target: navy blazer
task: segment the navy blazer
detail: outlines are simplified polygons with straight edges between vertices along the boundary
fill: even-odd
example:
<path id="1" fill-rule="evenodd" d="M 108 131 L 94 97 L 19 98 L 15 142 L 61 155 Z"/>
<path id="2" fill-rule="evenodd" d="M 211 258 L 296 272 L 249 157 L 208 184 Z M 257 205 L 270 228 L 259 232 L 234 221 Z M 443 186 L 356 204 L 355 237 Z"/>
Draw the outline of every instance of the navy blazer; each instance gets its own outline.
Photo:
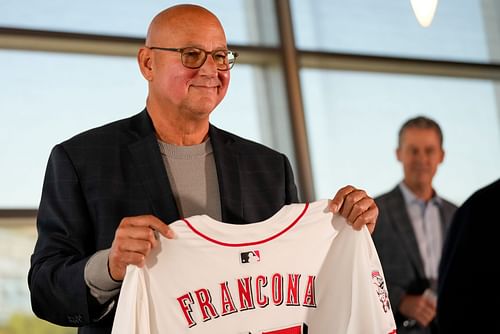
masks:
<path id="1" fill-rule="evenodd" d="M 48 162 L 37 219 L 38 238 L 32 257 L 28 280 L 33 311 L 41 318 L 59 325 L 80 327 L 79 333 L 110 333 L 114 311 L 97 321 L 104 308 L 91 296 L 84 280 L 84 269 L 89 257 L 99 250 L 110 248 L 117 228 L 122 218 L 129 216 L 152 214 L 168 224 L 180 218 L 162 159 L 154 128 L 146 109 L 137 115 L 80 134 L 54 147 Z M 284 205 L 299 201 L 291 167 L 286 156 L 262 145 L 241 138 L 210 125 L 209 134 L 213 148 L 219 185 L 222 220 L 229 223 L 242 224 L 265 220 L 274 214 Z"/>
<path id="2" fill-rule="evenodd" d="M 497 321 L 499 307 L 491 304 L 498 303 L 500 296 L 498 285 L 498 279 L 500 272 L 498 265 L 500 224 L 498 216 L 498 207 L 500 203 L 500 178 L 494 182 L 478 190 L 466 200 L 456 213 L 451 224 L 444 246 L 439 270 L 438 301 L 437 311 L 440 333 L 444 334 L 465 333 L 500 333 L 500 326 Z"/>
<path id="3" fill-rule="evenodd" d="M 376 228 L 372 236 L 382 265 L 399 334 L 410 333 L 403 324 L 407 318 L 398 312 L 398 307 L 404 294 L 421 294 L 430 286 L 425 274 L 423 263 L 408 212 L 407 213 L 405 199 L 398 185 L 392 191 L 375 198 L 379 211 Z M 453 204 L 443 199 L 439 210 L 441 218 L 443 240 L 446 234 L 447 228 L 457 207 Z M 424 333 L 427 331 L 412 328 L 413 333 Z"/>

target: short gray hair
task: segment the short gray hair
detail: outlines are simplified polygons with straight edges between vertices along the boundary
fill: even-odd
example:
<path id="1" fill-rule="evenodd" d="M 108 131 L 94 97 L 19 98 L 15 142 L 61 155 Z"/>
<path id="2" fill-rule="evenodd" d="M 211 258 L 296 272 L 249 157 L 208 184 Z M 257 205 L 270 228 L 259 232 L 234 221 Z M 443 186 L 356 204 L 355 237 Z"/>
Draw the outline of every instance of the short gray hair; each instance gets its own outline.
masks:
<path id="1" fill-rule="evenodd" d="M 404 131 L 410 128 L 427 129 L 434 129 L 438 135 L 440 142 L 440 146 L 443 147 L 443 136 L 442 131 L 438 123 L 432 119 L 424 116 L 417 116 L 417 117 L 407 120 L 402 126 L 399 131 L 398 138 L 398 147 L 400 147 Z"/>

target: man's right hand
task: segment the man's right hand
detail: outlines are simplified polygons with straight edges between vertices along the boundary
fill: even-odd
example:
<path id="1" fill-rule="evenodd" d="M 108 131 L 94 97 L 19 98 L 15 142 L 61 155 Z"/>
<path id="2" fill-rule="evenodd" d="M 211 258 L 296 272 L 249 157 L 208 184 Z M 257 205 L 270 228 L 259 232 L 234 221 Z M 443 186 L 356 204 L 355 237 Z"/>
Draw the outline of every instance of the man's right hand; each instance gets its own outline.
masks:
<path id="1" fill-rule="evenodd" d="M 420 325 L 425 327 L 429 325 L 431 321 L 435 318 L 436 314 L 436 302 L 430 299 L 423 295 L 407 295 L 402 298 L 399 308 L 399 311 L 408 318 L 416 320 Z"/>
<path id="2" fill-rule="evenodd" d="M 158 243 L 154 232 L 157 231 L 165 237 L 170 239 L 174 237 L 174 233 L 166 224 L 156 217 L 151 215 L 143 215 L 141 216 L 127 217 L 122 219 L 115 233 L 115 237 L 112 244 L 108 261 L 109 271 L 112 279 L 119 281 L 123 280 L 125 275 L 127 265 L 132 264 L 141 267 L 144 265 L 146 257 Z"/>

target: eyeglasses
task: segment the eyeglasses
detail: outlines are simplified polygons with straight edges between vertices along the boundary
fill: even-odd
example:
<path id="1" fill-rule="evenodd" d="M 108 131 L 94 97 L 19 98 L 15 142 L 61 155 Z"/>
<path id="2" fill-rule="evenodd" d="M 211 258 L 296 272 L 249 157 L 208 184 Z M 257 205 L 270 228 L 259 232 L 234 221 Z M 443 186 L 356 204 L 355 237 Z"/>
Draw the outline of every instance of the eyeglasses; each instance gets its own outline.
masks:
<path id="1" fill-rule="evenodd" d="M 181 61 L 184 66 L 191 69 L 197 69 L 201 67 L 205 62 L 207 58 L 208 54 L 210 54 L 214 61 L 216 65 L 218 70 L 225 71 L 230 70 L 234 66 L 236 58 L 239 54 L 233 51 L 222 49 L 214 50 L 210 52 L 199 48 L 194 47 L 176 48 L 170 48 L 156 47 L 146 47 L 152 50 L 168 51 L 179 52 L 181 55 Z"/>

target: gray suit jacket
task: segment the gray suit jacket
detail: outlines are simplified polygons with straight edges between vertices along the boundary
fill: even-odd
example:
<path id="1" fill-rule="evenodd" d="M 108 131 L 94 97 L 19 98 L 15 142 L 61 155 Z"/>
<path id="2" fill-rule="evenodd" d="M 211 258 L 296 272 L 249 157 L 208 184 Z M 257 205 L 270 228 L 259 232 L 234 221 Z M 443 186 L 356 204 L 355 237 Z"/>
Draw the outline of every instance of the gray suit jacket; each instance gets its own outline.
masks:
<path id="1" fill-rule="evenodd" d="M 391 303 L 398 328 L 398 333 L 430 333 L 431 331 L 414 326 L 408 328 L 402 325 L 408 319 L 397 311 L 402 297 L 406 294 L 421 294 L 430 285 L 425 273 L 423 263 L 418 246 L 403 195 L 398 185 L 393 190 L 374 199 L 380 211 L 376 228 L 372 236 L 383 267 Z M 443 239 L 457 206 L 443 199 L 440 211 L 443 234 Z"/>

